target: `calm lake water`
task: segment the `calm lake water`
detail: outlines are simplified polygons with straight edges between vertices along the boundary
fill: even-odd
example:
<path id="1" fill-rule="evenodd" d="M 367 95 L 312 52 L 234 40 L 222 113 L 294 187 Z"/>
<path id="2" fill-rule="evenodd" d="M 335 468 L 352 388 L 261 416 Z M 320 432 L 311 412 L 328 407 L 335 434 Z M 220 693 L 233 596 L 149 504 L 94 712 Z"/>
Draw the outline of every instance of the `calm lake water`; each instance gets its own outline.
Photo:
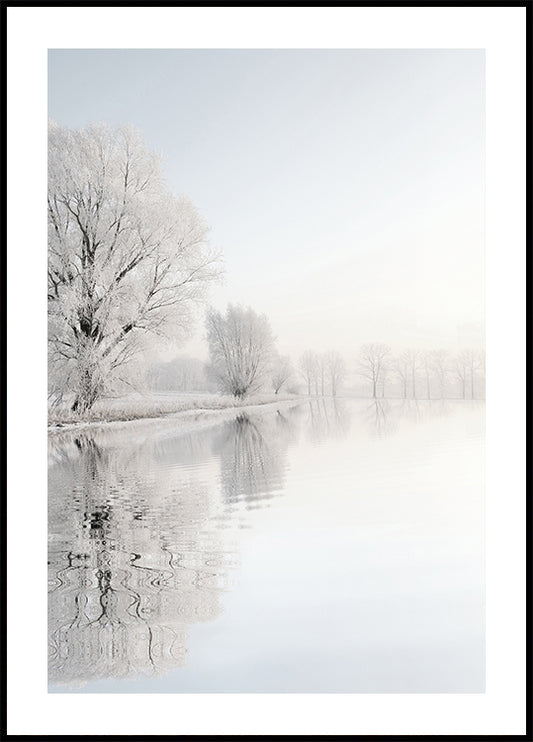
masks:
<path id="1" fill-rule="evenodd" d="M 231 692 L 466 693 L 484 692 L 484 509 L 483 486 L 484 403 L 451 401 L 355 400 L 342 399 L 287 403 L 244 412 L 236 410 L 195 423 L 168 420 L 50 435 L 49 483 L 49 692 Z"/>

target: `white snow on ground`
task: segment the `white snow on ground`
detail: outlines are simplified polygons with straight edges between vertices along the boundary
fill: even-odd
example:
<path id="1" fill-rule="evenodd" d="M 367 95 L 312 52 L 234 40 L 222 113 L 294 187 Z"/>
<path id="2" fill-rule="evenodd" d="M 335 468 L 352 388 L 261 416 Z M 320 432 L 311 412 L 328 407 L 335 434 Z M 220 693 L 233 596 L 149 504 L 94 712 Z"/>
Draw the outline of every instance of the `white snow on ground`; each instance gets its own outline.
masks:
<path id="1" fill-rule="evenodd" d="M 298 401 L 299 397 L 293 396 L 271 395 L 255 396 L 241 402 L 232 397 L 221 397 L 217 395 L 171 394 L 154 394 L 151 399 L 130 397 L 117 400 L 105 400 L 95 407 L 94 418 L 73 422 L 74 415 L 65 409 L 50 411 L 48 432 L 52 434 L 70 430 L 76 430 L 84 428 L 105 427 L 121 428 L 133 424 L 150 424 L 180 421 L 182 429 L 197 429 L 201 427 L 208 427 L 235 415 L 237 411 L 253 411 L 267 406 L 285 404 Z"/>

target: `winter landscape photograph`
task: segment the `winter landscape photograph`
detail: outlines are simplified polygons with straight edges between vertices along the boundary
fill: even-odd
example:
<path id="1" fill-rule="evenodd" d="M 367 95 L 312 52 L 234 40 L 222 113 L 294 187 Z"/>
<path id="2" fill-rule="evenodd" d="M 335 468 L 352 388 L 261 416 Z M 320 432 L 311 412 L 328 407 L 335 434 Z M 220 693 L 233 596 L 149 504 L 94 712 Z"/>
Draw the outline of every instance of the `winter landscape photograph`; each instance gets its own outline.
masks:
<path id="1" fill-rule="evenodd" d="M 485 691 L 484 451 L 485 447 L 485 54 L 483 49 L 48 49 L 48 693 L 480 694 Z"/>

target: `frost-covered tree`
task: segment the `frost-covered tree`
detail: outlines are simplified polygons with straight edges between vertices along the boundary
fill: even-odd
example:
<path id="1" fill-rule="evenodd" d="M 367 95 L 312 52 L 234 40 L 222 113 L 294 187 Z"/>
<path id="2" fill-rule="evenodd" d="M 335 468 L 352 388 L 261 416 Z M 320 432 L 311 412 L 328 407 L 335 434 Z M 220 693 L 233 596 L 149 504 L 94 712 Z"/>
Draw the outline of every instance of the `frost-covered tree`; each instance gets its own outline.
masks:
<path id="1" fill-rule="evenodd" d="M 463 351 L 456 356 L 454 360 L 454 366 L 455 376 L 460 385 L 462 399 L 466 399 L 466 393 L 468 374 L 468 361 L 467 354 Z"/>
<path id="2" fill-rule="evenodd" d="M 325 353 L 321 353 L 316 355 L 316 361 L 317 365 L 316 370 L 316 392 L 318 396 L 318 390 L 320 385 L 320 393 L 323 397 L 325 395 L 327 372 L 327 358 Z"/>
<path id="3" fill-rule="evenodd" d="M 358 362 L 358 374 L 369 381 L 372 387 L 372 397 L 377 398 L 377 386 L 382 380 L 382 375 L 386 361 L 390 353 L 390 348 L 388 345 L 371 343 L 363 345 L 360 350 Z"/>
<path id="4" fill-rule="evenodd" d="M 470 385 L 471 398 L 474 399 L 476 395 L 475 390 L 475 383 L 476 375 L 484 366 L 484 353 L 478 350 L 472 349 L 465 349 L 458 353 L 455 359 L 455 375 L 460 384 L 462 396 L 463 400 L 467 397 L 466 392 L 468 381 Z"/>
<path id="5" fill-rule="evenodd" d="M 384 398 L 386 397 L 386 392 L 388 389 L 388 384 L 393 374 L 394 369 L 393 360 L 392 356 L 387 356 L 383 361 L 381 372 L 381 397 Z"/>
<path id="6" fill-rule="evenodd" d="M 316 392 L 316 387 L 318 375 L 318 361 L 317 354 L 311 350 L 306 350 L 302 355 L 299 361 L 299 368 L 307 386 L 307 392 L 310 397 L 313 383 L 315 384 L 315 390 Z"/>
<path id="7" fill-rule="evenodd" d="M 51 123 L 49 129 L 48 204 L 49 233 L 48 286 L 49 312 L 49 364 L 51 389 L 74 394 L 73 409 L 82 412 L 89 409 L 99 397 L 119 381 L 126 381 L 151 340 L 171 335 L 174 339 L 187 336 L 191 327 L 194 305 L 204 299 L 206 286 L 218 273 L 218 257 L 207 245 L 208 228 L 188 199 L 173 197 L 163 179 L 160 159 L 148 149 L 138 132 L 131 128 L 112 129 L 104 125 L 95 125 L 82 130 L 73 130 Z"/>
<path id="8" fill-rule="evenodd" d="M 408 394 L 409 366 L 405 352 L 404 352 L 394 358 L 392 362 L 392 366 L 396 379 L 400 382 L 402 389 L 402 393 L 403 399 L 407 399 Z"/>
<path id="9" fill-rule="evenodd" d="M 329 351 L 325 356 L 326 371 L 332 396 L 336 396 L 340 386 L 346 375 L 346 369 L 344 361 L 339 352 L 335 351 Z"/>
<path id="10" fill-rule="evenodd" d="M 472 348 L 465 351 L 469 375 L 471 392 L 471 397 L 473 400 L 476 396 L 476 376 L 484 366 L 484 352 Z"/>
<path id="11" fill-rule="evenodd" d="M 425 350 L 421 352 L 421 367 L 423 371 L 426 389 L 426 396 L 428 400 L 431 399 L 432 381 L 433 367 L 433 355 L 434 351 Z"/>
<path id="12" fill-rule="evenodd" d="M 275 394 L 278 394 L 281 388 L 290 380 L 293 375 L 293 368 L 289 357 L 276 354 L 272 363 L 272 383 Z"/>
<path id="13" fill-rule="evenodd" d="M 486 366 L 485 349 L 478 350 L 478 366 L 477 370 L 478 378 L 478 385 L 479 389 L 476 389 L 476 396 L 480 394 L 481 398 L 485 398 L 485 370 Z"/>
<path id="14" fill-rule="evenodd" d="M 274 341 L 269 322 L 265 315 L 259 315 L 252 308 L 229 304 L 224 314 L 213 309 L 208 310 L 206 319 L 207 337 L 212 371 L 222 392 L 230 394 L 237 398 L 241 398 L 259 390 L 270 374 L 274 348 Z"/>
<path id="15" fill-rule="evenodd" d="M 446 383 L 449 370 L 449 352 L 443 349 L 438 349 L 431 352 L 431 363 L 434 376 L 437 378 L 440 392 L 440 396 L 441 398 L 445 396 Z"/>
<path id="16" fill-rule="evenodd" d="M 411 383 L 412 398 L 417 399 L 417 388 L 416 384 L 418 372 L 422 366 L 422 355 L 419 349 L 411 348 L 403 351 L 402 356 L 401 355 L 403 367 L 408 369 L 409 378 Z"/>

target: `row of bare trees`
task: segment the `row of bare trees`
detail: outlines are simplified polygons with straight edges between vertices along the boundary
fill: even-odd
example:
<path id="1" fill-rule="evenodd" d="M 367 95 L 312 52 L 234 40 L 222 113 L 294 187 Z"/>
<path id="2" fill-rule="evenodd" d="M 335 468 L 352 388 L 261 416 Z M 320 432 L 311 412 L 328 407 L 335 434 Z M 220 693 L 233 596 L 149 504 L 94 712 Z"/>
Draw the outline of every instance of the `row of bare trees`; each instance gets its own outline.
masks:
<path id="1" fill-rule="evenodd" d="M 338 351 L 321 352 L 306 350 L 299 358 L 297 375 L 290 358 L 278 353 L 268 319 L 248 307 L 229 305 L 224 313 L 211 309 L 208 313 L 206 323 L 211 361 L 202 374 L 197 362 L 181 360 L 178 368 L 168 363 L 165 371 L 175 375 L 173 388 L 185 390 L 182 377 L 190 377 L 191 369 L 195 371 L 194 379 L 201 375 L 205 390 L 216 388 L 223 393 L 242 398 L 258 392 L 301 391 L 302 381 L 308 396 L 337 396 L 348 375 L 346 363 Z M 394 355 L 389 345 L 372 343 L 361 346 L 353 372 L 364 381 L 372 399 L 394 396 L 409 399 L 440 399 L 450 396 L 458 396 L 464 399 L 484 397 L 484 353 L 475 349 L 463 350 L 454 355 L 443 349 L 432 350 L 406 349 Z"/>
<path id="2" fill-rule="evenodd" d="M 459 395 L 464 399 L 483 395 L 485 362 L 483 351 L 479 349 L 465 349 L 454 355 L 443 349 L 431 350 L 407 349 L 395 355 L 388 345 L 371 343 L 363 345 L 360 350 L 357 362 L 357 374 L 370 383 L 371 397 L 386 396 L 388 386 L 395 384 L 399 385 L 402 398 L 441 398 L 446 396 L 452 383 L 459 387 Z"/>
<path id="3" fill-rule="evenodd" d="M 346 367 L 342 356 L 336 351 L 331 351 L 320 353 L 308 349 L 300 358 L 299 367 L 300 372 L 305 381 L 308 395 L 314 394 L 323 396 L 329 394 L 336 396 L 342 383 L 346 376 Z"/>

